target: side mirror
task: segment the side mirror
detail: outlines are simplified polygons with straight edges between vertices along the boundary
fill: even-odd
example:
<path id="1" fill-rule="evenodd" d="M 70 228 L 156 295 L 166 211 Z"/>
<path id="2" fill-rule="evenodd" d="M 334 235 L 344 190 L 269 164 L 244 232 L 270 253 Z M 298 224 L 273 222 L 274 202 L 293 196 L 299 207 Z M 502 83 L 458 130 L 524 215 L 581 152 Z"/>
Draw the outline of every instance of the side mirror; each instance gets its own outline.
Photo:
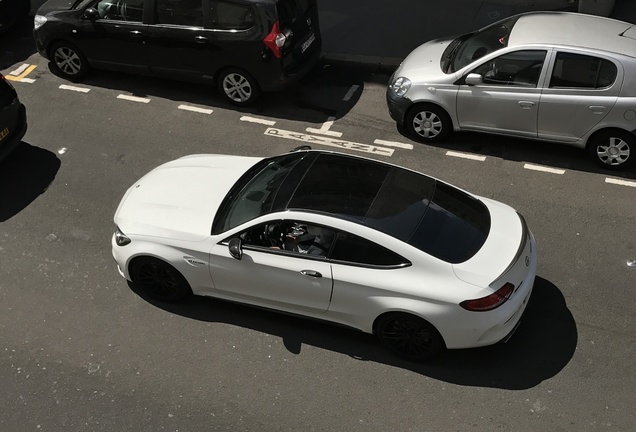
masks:
<path id="1" fill-rule="evenodd" d="M 228 247 L 230 255 L 234 258 L 238 260 L 242 260 L 242 240 L 239 238 L 232 238 L 229 242 Z"/>
<path id="2" fill-rule="evenodd" d="M 471 73 L 467 75 L 465 79 L 465 83 L 470 86 L 474 86 L 478 85 L 483 84 L 483 79 L 481 75 L 475 73 Z"/>
<path id="3" fill-rule="evenodd" d="M 84 14 L 84 18 L 90 20 L 90 21 L 94 21 L 100 18 L 99 13 L 96 8 L 90 7 L 85 10 Z"/>

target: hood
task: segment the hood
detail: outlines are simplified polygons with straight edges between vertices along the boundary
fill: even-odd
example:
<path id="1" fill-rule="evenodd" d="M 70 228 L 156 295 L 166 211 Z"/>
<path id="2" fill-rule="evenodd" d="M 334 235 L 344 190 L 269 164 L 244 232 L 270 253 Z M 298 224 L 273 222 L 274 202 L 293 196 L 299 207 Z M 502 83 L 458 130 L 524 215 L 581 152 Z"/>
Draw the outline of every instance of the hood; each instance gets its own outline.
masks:
<path id="1" fill-rule="evenodd" d="M 41 6 L 37 11 L 37 15 L 45 15 L 50 12 L 57 11 L 61 11 L 70 10 L 77 0 L 49 0 Z"/>
<path id="2" fill-rule="evenodd" d="M 479 197 L 482 202 L 487 206 L 491 216 L 491 229 L 486 241 L 477 253 L 468 261 L 458 264 L 453 264 L 453 269 L 457 277 L 463 281 L 483 287 L 489 286 L 505 273 L 516 258 L 527 233 L 519 215 L 514 209 L 505 204 L 487 198 Z"/>
<path id="3" fill-rule="evenodd" d="M 119 205 L 114 218 L 115 223 L 126 235 L 139 235 L 169 238 L 190 241 L 202 240 L 210 236 L 212 225 L 217 209 L 229 190 L 244 173 L 262 158 L 218 155 L 195 155 L 185 157 L 162 165 L 152 170 L 129 188 Z"/>
<path id="4" fill-rule="evenodd" d="M 395 78 L 402 76 L 414 81 L 427 81 L 431 78 L 440 75 L 445 75 L 441 68 L 441 61 L 442 55 L 447 47 L 454 40 L 445 38 L 430 41 L 414 49 L 403 61 L 394 74 Z"/>

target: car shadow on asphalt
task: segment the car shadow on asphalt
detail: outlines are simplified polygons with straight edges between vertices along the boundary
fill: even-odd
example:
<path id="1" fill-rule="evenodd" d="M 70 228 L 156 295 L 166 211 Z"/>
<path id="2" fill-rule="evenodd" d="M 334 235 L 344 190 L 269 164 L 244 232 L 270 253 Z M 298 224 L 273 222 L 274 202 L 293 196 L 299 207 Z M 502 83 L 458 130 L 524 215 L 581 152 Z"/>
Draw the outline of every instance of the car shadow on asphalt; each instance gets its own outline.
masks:
<path id="1" fill-rule="evenodd" d="M 10 156 L 0 163 L 0 222 L 6 221 L 19 213 L 45 192 L 54 179 L 61 165 L 60 159 L 53 153 L 48 150 L 21 142 Z"/>
<path id="2" fill-rule="evenodd" d="M 192 297 L 182 303 L 176 304 L 163 303 L 147 297 L 130 282 L 129 285 L 134 292 L 149 303 L 168 312 L 200 321 L 238 326 L 281 338 L 287 350 L 292 354 L 301 355 L 304 344 L 343 354 L 363 362 L 374 362 L 406 370 L 442 381 L 460 385 L 519 390 L 531 388 L 556 375 L 568 364 L 574 353 L 577 343 L 577 328 L 573 317 L 560 290 L 548 280 L 538 277 L 535 282 L 533 293 L 518 330 L 507 343 L 483 348 L 464 350 L 449 350 L 434 360 L 424 363 L 414 363 L 397 358 L 382 348 L 373 336 L 355 330 L 321 322 L 205 297 Z"/>
<path id="3" fill-rule="evenodd" d="M 605 169 L 597 165 L 590 159 L 586 150 L 579 148 L 562 144 L 488 134 L 472 132 L 462 132 L 454 133 L 443 142 L 423 144 L 411 139 L 405 128 L 396 126 L 398 132 L 407 139 L 411 140 L 415 146 L 431 146 L 452 151 L 476 154 L 488 157 L 493 157 L 511 161 L 540 165 L 552 168 L 586 172 L 613 177 L 636 179 L 636 167 L 618 171 Z"/>

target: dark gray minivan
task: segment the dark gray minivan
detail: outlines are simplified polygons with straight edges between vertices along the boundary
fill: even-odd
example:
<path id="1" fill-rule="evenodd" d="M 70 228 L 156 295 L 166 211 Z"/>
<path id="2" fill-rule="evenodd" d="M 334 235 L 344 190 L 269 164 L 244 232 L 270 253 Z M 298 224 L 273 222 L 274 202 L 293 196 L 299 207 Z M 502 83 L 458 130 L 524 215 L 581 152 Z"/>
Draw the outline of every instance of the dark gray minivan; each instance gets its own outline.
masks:
<path id="1" fill-rule="evenodd" d="M 321 41 L 316 0 L 49 0 L 39 9 L 35 17 L 34 36 L 39 53 L 49 60 L 54 71 L 69 80 L 79 80 L 87 73 L 90 67 L 172 78 L 188 81 L 215 83 L 226 100 L 236 105 L 250 105 L 261 92 L 283 89 L 307 74 L 320 58 Z"/>

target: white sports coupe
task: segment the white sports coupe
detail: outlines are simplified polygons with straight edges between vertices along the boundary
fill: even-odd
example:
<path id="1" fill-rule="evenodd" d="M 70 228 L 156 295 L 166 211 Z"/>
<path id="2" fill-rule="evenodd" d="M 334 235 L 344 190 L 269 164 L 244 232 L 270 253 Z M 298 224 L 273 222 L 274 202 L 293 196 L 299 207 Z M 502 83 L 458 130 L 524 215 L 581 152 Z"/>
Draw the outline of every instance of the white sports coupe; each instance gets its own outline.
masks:
<path id="1" fill-rule="evenodd" d="M 515 330 L 529 300 L 536 274 L 537 252 L 534 238 L 521 215 L 505 204 L 474 195 L 426 175 L 378 161 L 333 152 L 302 149 L 271 158 L 207 155 L 187 156 L 156 167 L 127 190 L 113 218 L 117 227 L 112 240 L 112 251 L 121 275 L 159 301 L 177 301 L 191 294 L 210 296 L 337 323 L 375 334 L 388 349 L 407 360 L 423 360 L 438 354 L 441 350 L 485 346 L 507 339 Z"/>

